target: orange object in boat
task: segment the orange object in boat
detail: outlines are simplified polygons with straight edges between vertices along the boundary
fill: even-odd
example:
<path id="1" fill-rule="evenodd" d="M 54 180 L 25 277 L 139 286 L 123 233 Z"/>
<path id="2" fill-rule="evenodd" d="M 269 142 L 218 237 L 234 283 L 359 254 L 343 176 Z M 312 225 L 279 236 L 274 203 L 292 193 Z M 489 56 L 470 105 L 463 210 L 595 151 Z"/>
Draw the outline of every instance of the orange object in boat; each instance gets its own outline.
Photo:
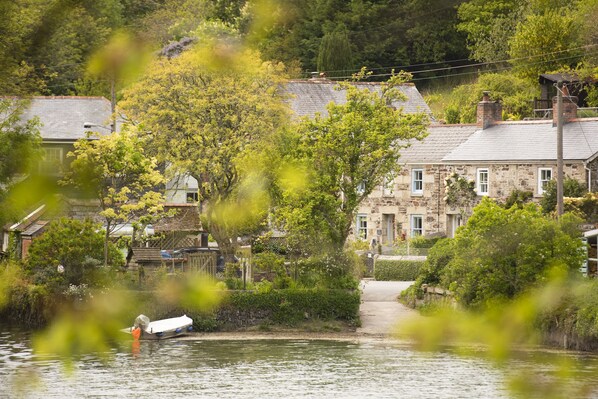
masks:
<path id="1" fill-rule="evenodd" d="M 140 338 L 141 334 L 141 328 L 137 327 L 131 331 L 131 335 L 132 334 L 134 340 L 138 340 Z"/>

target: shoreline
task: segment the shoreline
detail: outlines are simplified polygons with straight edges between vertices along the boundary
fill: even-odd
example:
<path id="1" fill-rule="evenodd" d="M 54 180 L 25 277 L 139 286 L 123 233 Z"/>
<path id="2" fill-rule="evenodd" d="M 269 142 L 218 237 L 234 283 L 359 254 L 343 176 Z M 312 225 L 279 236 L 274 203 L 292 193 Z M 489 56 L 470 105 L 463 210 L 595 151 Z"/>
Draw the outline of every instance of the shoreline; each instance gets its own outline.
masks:
<path id="1" fill-rule="evenodd" d="M 410 344 L 409 341 L 382 334 L 372 334 L 353 332 L 317 332 L 295 331 L 273 331 L 269 332 L 255 331 L 232 331 L 230 332 L 194 332 L 188 335 L 176 338 L 182 340 L 197 340 L 214 341 L 221 340 L 225 341 L 246 340 L 324 340 L 328 341 L 365 342 L 380 341 L 397 343 Z"/>

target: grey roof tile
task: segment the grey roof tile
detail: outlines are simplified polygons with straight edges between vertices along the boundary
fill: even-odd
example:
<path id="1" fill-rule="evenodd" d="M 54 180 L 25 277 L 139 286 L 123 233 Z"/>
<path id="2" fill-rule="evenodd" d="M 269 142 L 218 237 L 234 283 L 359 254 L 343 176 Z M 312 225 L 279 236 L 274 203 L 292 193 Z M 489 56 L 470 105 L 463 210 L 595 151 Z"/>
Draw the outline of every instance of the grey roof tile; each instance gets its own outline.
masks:
<path id="1" fill-rule="evenodd" d="M 479 129 L 467 140 L 457 147 L 442 159 L 447 162 L 478 161 L 482 162 L 505 161 L 535 161 L 556 160 L 557 145 L 556 141 L 557 129 L 552 126 L 552 121 L 540 121 L 520 122 L 502 122 L 483 130 Z M 598 119 L 579 119 L 565 124 L 563 130 L 563 159 L 568 160 L 586 160 L 598 152 Z"/>
<path id="2" fill-rule="evenodd" d="M 456 147 L 468 139 L 478 128 L 476 125 L 431 125 L 428 129 L 428 135 L 421 141 L 413 141 L 410 147 L 401 150 L 401 156 L 398 163 L 409 164 L 414 164 L 419 163 L 423 164 L 436 163 L 440 163 L 445 155 L 446 155 Z"/>
<path id="3" fill-rule="evenodd" d="M 329 80 L 311 79 L 313 80 L 290 80 L 285 85 L 285 90 L 290 96 L 289 101 L 291 108 L 295 115 L 302 117 L 314 117 L 318 112 L 322 115 L 327 115 L 326 106 L 331 102 L 338 104 L 344 104 L 346 101 L 345 91 L 340 91 L 335 89 L 337 83 Z M 402 84 L 399 89 L 407 96 L 407 101 L 398 101 L 393 104 L 396 107 L 403 107 L 404 111 L 408 113 L 424 112 L 431 116 L 431 111 L 416 87 L 412 84 Z M 358 82 L 353 84 L 357 86 L 379 91 L 381 84 L 373 83 Z"/>
<path id="4" fill-rule="evenodd" d="M 107 129 L 86 129 L 82 126 L 87 122 L 98 125 L 109 126 L 111 113 L 111 106 L 109 101 L 102 97 L 33 97 L 29 106 L 24 112 L 22 116 L 22 120 L 29 120 L 36 116 L 40 119 L 41 125 L 40 132 L 44 141 L 58 140 L 73 141 L 86 137 L 86 132 L 90 130 L 96 130 L 100 133 L 108 133 Z"/>

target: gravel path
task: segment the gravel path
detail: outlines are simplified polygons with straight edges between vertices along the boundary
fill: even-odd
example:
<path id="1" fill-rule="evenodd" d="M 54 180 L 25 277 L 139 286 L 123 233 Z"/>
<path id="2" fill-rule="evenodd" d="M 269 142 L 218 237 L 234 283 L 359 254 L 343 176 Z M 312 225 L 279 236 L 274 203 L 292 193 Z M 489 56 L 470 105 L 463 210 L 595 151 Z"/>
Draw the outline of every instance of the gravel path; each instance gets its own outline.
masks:
<path id="1" fill-rule="evenodd" d="M 362 290 L 362 302 L 360 308 L 360 315 L 362 326 L 356 330 L 361 335 L 387 336 L 392 333 L 394 328 L 400 323 L 408 318 L 417 317 L 418 313 L 412 309 L 400 304 L 397 300 L 398 295 L 405 289 L 409 287 L 413 282 L 382 281 L 362 280 L 360 287 Z"/>

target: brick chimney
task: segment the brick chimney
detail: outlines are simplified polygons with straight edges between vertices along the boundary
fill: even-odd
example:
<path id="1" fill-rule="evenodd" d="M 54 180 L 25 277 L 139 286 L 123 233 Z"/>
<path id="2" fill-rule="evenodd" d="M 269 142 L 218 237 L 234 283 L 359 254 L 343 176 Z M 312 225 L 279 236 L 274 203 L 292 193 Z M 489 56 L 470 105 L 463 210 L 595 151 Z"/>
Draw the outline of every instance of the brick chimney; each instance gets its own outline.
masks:
<path id="1" fill-rule="evenodd" d="M 569 91 L 566 85 L 563 85 L 562 89 L 563 97 L 563 119 L 564 123 L 577 118 L 577 108 L 578 97 L 570 95 Z M 556 96 L 552 98 L 553 108 L 553 125 L 556 126 L 558 118 L 557 107 L 558 97 Z"/>
<path id="2" fill-rule="evenodd" d="M 502 121 L 502 105 L 497 101 L 490 101 L 489 91 L 484 91 L 482 101 L 478 103 L 477 110 L 477 124 L 483 128 L 481 129 L 485 129 L 494 124 L 498 121 Z"/>

